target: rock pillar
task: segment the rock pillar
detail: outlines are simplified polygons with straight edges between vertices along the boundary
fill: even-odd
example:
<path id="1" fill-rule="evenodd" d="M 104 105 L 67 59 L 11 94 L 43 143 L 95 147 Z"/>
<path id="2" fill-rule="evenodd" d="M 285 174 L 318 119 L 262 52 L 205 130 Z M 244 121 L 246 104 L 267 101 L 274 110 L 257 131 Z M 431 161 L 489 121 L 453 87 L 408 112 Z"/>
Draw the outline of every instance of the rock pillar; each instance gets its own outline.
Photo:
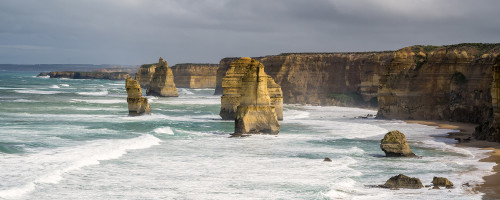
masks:
<path id="1" fill-rule="evenodd" d="M 268 77 L 264 70 L 264 66 L 258 61 L 248 58 L 241 58 L 240 60 L 248 63 L 246 72 L 241 81 L 241 86 L 238 93 L 240 94 L 239 103 L 236 110 L 235 129 L 235 135 L 250 134 L 278 134 L 280 127 L 277 116 L 276 111 L 274 106 L 271 106 L 271 99 L 268 90 Z"/>
<path id="2" fill-rule="evenodd" d="M 163 58 L 160 57 L 158 65 L 155 69 L 155 71 L 150 83 L 150 84 L 146 92 L 147 95 L 155 96 L 170 97 L 178 97 L 179 95 L 176 87 L 174 81 L 174 77 L 172 71 L 168 66 L 168 65 L 167 61 L 163 61 Z"/>
<path id="3" fill-rule="evenodd" d="M 129 115 L 133 116 L 145 114 L 150 114 L 151 110 L 148 103 L 148 99 L 143 97 L 142 98 L 142 93 L 141 88 L 139 84 L 136 80 L 130 78 L 126 78 L 126 90 L 128 95 L 127 100 L 129 112 Z"/>
<path id="4" fill-rule="evenodd" d="M 221 98 L 221 106 L 220 115 L 223 119 L 228 120 L 235 119 L 235 113 L 237 108 L 240 103 L 240 90 L 242 87 L 242 79 L 247 73 L 250 69 L 250 65 L 254 60 L 250 58 L 241 58 L 230 63 L 226 73 L 226 74 L 222 80 L 222 89 L 223 95 Z M 274 80 L 264 72 L 261 72 L 264 74 L 260 77 L 266 77 L 267 83 L 266 83 L 271 105 L 275 107 L 276 112 L 278 120 L 283 120 L 283 94 L 280 86 L 276 84 Z"/>

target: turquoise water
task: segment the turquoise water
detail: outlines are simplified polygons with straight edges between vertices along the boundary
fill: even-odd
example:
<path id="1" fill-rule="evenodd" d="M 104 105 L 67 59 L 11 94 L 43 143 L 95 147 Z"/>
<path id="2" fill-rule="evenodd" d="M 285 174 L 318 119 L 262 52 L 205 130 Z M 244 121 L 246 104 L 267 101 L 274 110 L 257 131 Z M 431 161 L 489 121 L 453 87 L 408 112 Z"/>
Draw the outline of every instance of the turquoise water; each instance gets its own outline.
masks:
<path id="1" fill-rule="evenodd" d="M 352 108 L 286 105 L 281 130 L 278 136 L 259 135 L 243 138 L 228 138 L 234 129 L 234 121 L 224 121 L 219 118 L 220 96 L 212 96 L 214 89 L 179 89 L 180 97 L 176 98 L 149 97 L 153 115 L 129 117 L 127 107 L 124 81 L 53 79 L 35 77 L 36 73 L 1 71 L 0 79 L 0 199 L 380 199 L 384 198 L 431 199 L 480 199 L 482 194 L 473 192 L 472 188 L 460 186 L 465 183 L 476 184 L 482 182 L 482 176 L 489 174 L 494 164 L 477 161 L 486 156 L 486 151 L 473 148 L 457 148 L 452 145 L 453 140 L 434 136 L 443 135 L 451 131 L 393 120 L 359 119 L 354 117 L 369 114 L 376 114 L 376 111 Z M 446 176 L 458 187 L 450 190 L 389 190 L 370 187 L 383 183 L 389 178 L 400 173 L 421 179 L 424 185 L 430 184 L 433 176 Z M 422 159 L 385 158 L 379 147 L 379 141 L 387 131 L 396 129 L 405 133 L 413 150 Z M 325 157 L 331 158 L 333 162 L 322 162 Z"/>

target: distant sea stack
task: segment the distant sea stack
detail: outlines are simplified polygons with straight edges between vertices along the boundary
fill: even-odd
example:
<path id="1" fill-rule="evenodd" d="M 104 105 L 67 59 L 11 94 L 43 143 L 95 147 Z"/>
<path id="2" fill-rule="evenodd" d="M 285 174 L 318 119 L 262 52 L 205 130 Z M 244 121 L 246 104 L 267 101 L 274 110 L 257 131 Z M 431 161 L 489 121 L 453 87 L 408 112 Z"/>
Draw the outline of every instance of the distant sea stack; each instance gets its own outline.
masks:
<path id="1" fill-rule="evenodd" d="M 150 106 L 149 106 L 147 98 L 142 97 L 142 93 L 141 88 L 138 82 L 139 81 L 134 80 L 130 78 L 126 78 L 126 90 L 128 95 L 127 98 L 128 107 L 130 116 L 135 116 L 145 114 L 150 114 L 151 112 Z"/>
<path id="2" fill-rule="evenodd" d="M 167 61 L 163 61 L 163 58 L 160 57 L 159 61 L 152 78 L 148 88 L 146 92 L 147 95 L 155 96 L 168 97 L 178 97 L 179 95 L 176 87 L 174 81 L 174 77 L 172 71 L 168 66 L 168 65 Z"/>
<path id="3" fill-rule="evenodd" d="M 175 78 L 174 80 L 175 84 L 178 88 L 191 88 L 195 89 L 200 88 L 216 88 L 216 78 L 217 70 L 219 66 L 218 64 L 205 64 L 187 63 L 185 64 L 177 64 L 171 67 L 173 74 Z"/>
<path id="4" fill-rule="evenodd" d="M 229 120 L 235 119 L 236 115 L 235 114 L 238 105 L 240 105 L 240 99 L 245 91 L 240 89 L 243 87 L 243 77 L 250 73 L 252 69 L 252 65 L 256 62 L 263 66 L 262 64 L 256 60 L 248 58 L 234 59 L 227 69 L 226 74 L 222 80 L 223 95 L 221 98 L 221 106 L 220 115 L 222 119 Z M 274 80 L 263 71 L 261 72 L 267 77 L 261 80 L 266 80 L 266 92 L 270 99 L 270 103 L 275 109 L 279 121 L 283 119 L 283 97 L 282 93 L 281 88 Z"/>
<path id="5" fill-rule="evenodd" d="M 47 74 L 51 77 L 49 78 L 59 78 L 78 79 L 97 79 L 118 80 L 124 80 L 131 77 L 130 76 L 129 74 L 125 72 L 89 72 L 67 71 L 61 71 L 59 72 L 42 73 L 38 76 Z"/>
<path id="6" fill-rule="evenodd" d="M 244 75 L 241 79 L 241 87 L 239 91 L 240 96 L 239 103 L 236 110 L 235 131 L 234 135 L 257 134 L 278 134 L 280 129 L 280 124 L 279 124 L 275 108 L 271 104 L 271 100 L 268 91 L 267 82 L 268 76 L 264 71 L 264 66 L 256 60 L 245 57 L 234 62 L 247 68 Z"/>
<path id="7" fill-rule="evenodd" d="M 135 80 L 137 80 L 142 88 L 146 89 L 148 88 L 151 81 L 155 72 L 157 65 L 155 64 L 143 64 L 139 69 L 135 77 Z"/>

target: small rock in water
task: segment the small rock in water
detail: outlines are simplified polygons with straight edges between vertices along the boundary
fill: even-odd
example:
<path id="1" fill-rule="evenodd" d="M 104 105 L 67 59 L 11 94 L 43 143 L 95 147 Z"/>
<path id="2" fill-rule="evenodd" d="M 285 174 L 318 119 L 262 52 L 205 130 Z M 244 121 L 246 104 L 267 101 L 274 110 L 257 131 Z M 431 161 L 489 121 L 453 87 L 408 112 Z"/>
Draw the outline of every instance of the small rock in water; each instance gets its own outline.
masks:
<path id="1" fill-rule="evenodd" d="M 399 175 L 392 177 L 388 180 L 387 181 L 384 185 L 380 185 L 380 187 L 385 188 L 392 188 L 390 189 L 397 188 L 402 188 L 415 189 L 419 189 L 423 187 L 422 183 L 421 183 L 420 179 L 412 177 L 409 177 L 402 174 L 399 174 Z"/>
<path id="2" fill-rule="evenodd" d="M 326 157 L 324 158 L 324 162 L 332 162 L 332 160 L 330 158 Z"/>
<path id="3" fill-rule="evenodd" d="M 438 186 L 445 187 L 449 189 L 449 188 L 453 188 L 453 183 L 446 178 L 442 177 L 433 177 L 433 179 L 432 184 L 437 187 Z"/>
<path id="4" fill-rule="evenodd" d="M 431 189 L 441 189 L 437 186 L 435 186 Z"/>
<path id="5" fill-rule="evenodd" d="M 396 130 L 393 131 L 389 132 L 388 132 L 381 141 L 380 148 L 383 150 L 387 157 L 416 157 L 416 156 L 411 150 L 404 134 Z"/>

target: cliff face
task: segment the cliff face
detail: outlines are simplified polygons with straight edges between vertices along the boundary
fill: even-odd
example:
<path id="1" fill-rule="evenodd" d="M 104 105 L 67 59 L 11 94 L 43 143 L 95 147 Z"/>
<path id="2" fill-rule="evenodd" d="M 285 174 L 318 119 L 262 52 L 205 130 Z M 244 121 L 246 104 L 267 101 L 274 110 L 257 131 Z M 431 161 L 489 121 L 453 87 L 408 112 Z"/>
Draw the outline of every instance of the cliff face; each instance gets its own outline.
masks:
<path id="1" fill-rule="evenodd" d="M 271 76 L 274 80 L 282 89 L 284 103 L 299 104 L 329 105 L 375 107 L 378 87 L 378 80 L 392 59 L 392 52 L 371 52 L 367 53 L 322 53 L 300 54 L 285 54 L 255 58 L 264 64 L 266 73 Z M 227 71 L 229 64 L 236 58 L 223 58 L 220 63 L 220 67 L 217 76 L 217 84 L 222 81 L 221 71 Z M 223 89 L 217 85 L 216 94 Z"/>
<path id="2" fill-rule="evenodd" d="M 151 81 L 155 72 L 155 70 L 157 66 L 156 64 L 143 64 L 145 65 L 141 65 L 135 77 L 135 78 L 138 82 L 140 84 L 141 88 L 148 88 Z"/>
<path id="3" fill-rule="evenodd" d="M 80 79 L 99 79 L 118 80 L 124 80 L 130 77 L 129 73 L 123 72 L 87 72 L 67 71 L 62 71 L 60 72 L 52 72 L 48 73 L 51 79 L 52 78 L 59 78 Z"/>
<path id="4" fill-rule="evenodd" d="M 426 47 L 418 46 L 408 47 L 395 52 L 393 60 L 381 79 L 378 94 L 379 111 L 377 116 L 381 118 L 406 119 L 445 120 L 462 122 L 479 123 L 485 121 L 491 117 L 492 102 L 490 89 L 493 77 L 492 70 L 497 54 L 488 52 L 483 52 L 475 46 L 455 45 L 444 47 Z"/>
<path id="5" fill-rule="evenodd" d="M 174 77 L 175 85 L 180 88 L 215 88 L 216 84 L 216 77 L 217 71 L 219 64 L 178 64 L 172 67 L 171 67 Z"/>

